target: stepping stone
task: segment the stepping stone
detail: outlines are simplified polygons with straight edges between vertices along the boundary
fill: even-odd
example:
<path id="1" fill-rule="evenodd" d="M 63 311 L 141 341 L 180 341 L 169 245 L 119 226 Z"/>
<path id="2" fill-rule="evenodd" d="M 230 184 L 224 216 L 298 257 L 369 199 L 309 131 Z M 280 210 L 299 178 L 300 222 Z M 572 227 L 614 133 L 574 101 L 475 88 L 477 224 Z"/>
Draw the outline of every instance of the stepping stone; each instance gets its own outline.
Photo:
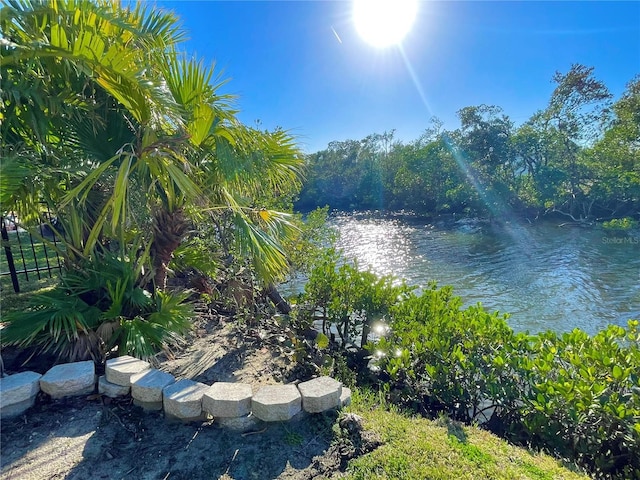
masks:
<path id="1" fill-rule="evenodd" d="M 198 420 L 203 418 L 202 407 L 202 398 L 205 392 L 209 389 L 208 385 L 190 380 L 184 379 L 163 388 L 163 396 L 164 410 L 167 415 L 184 421 Z"/>
<path id="2" fill-rule="evenodd" d="M 301 411 L 301 397 L 296 385 L 268 385 L 260 388 L 252 398 L 252 411 L 255 416 L 261 420 L 268 422 L 275 421 L 288 421 Z"/>
<path id="3" fill-rule="evenodd" d="M 126 355 L 112 359 L 107 360 L 105 370 L 106 379 L 108 382 L 123 386 L 130 386 L 130 377 L 133 375 L 149 369 L 151 366 L 148 362 Z"/>
<path id="4" fill-rule="evenodd" d="M 217 382 L 210 387 L 204 394 L 202 401 L 202 407 L 205 412 L 210 414 L 215 418 L 221 417 L 226 418 L 233 418 L 246 416 L 250 413 L 251 407 L 252 387 L 247 384 L 239 383 Z"/>
<path id="5" fill-rule="evenodd" d="M 135 404 L 149 410 L 161 410 L 163 405 L 163 389 L 176 381 L 173 375 L 156 369 L 150 369 L 139 373 L 135 374 L 130 377 L 131 385 L 131 393 Z"/>
<path id="6" fill-rule="evenodd" d="M 98 385 L 98 392 L 103 395 L 113 398 L 129 395 L 130 391 L 130 387 L 118 385 L 107 381 L 105 375 L 99 376 Z"/>
<path id="7" fill-rule="evenodd" d="M 305 411 L 311 413 L 318 413 L 335 408 L 340 406 L 340 398 L 342 390 L 342 386 L 340 382 L 328 376 L 324 376 L 300 383 L 298 388 L 302 397 L 302 404 Z"/>
<path id="8" fill-rule="evenodd" d="M 347 406 L 351 404 L 351 391 L 349 388 L 342 386 L 342 391 L 340 397 L 340 406 L 343 407 Z"/>
<path id="9" fill-rule="evenodd" d="M 0 418 L 8 418 L 20 415 L 26 410 L 34 405 L 37 393 L 40 391 L 39 381 L 42 375 L 31 371 L 28 371 L 0 378 Z"/>
<path id="10" fill-rule="evenodd" d="M 53 367 L 42 376 L 40 380 L 40 389 L 55 399 L 70 396 L 88 394 L 93 392 L 95 388 L 95 365 L 93 361 L 83 361 L 57 365 Z"/>

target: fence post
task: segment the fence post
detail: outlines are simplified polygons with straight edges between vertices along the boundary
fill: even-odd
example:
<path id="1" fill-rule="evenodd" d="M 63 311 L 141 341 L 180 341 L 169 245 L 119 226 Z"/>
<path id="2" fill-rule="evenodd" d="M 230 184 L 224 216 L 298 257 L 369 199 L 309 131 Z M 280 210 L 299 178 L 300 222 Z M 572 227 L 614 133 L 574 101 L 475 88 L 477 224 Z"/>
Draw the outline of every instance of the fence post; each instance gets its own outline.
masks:
<path id="1" fill-rule="evenodd" d="M 8 233 L 6 229 L 4 217 L 0 217 L 2 223 L 1 228 L 1 236 L 4 244 L 4 248 L 6 256 L 11 278 L 15 292 L 19 294 L 20 290 L 18 280 L 13 257 L 9 240 Z"/>

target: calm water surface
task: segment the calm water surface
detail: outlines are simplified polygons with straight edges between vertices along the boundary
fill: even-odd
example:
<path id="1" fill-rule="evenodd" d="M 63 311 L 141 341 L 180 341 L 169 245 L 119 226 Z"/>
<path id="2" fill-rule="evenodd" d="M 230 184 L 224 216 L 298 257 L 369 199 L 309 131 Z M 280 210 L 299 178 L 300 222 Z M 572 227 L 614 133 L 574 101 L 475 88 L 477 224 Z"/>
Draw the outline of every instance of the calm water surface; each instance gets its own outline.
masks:
<path id="1" fill-rule="evenodd" d="M 334 216 L 330 222 L 341 232 L 338 245 L 348 257 L 357 259 L 361 267 L 369 267 L 378 274 L 392 274 L 414 285 L 424 285 L 433 279 L 440 285 L 452 285 L 456 294 L 468 305 L 480 302 L 489 310 L 510 314 L 509 324 L 517 331 L 528 330 L 533 333 L 543 330 L 567 331 L 578 327 L 592 334 L 612 323 L 624 325 L 629 318 L 640 318 L 640 234 L 571 227 L 559 227 L 558 223 L 510 224 L 498 226 L 469 220 L 428 223 L 414 218 L 390 217 L 376 218 L 364 213 Z"/>

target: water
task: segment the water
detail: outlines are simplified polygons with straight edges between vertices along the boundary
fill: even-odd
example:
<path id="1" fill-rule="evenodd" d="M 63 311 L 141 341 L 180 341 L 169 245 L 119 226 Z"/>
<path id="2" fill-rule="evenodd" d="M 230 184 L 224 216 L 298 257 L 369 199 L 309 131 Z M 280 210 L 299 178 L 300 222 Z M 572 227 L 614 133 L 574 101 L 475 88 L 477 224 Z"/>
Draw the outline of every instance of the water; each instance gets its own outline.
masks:
<path id="1" fill-rule="evenodd" d="M 537 332 L 549 329 L 562 332 L 578 327 L 592 334 L 612 323 L 623 325 L 631 318 L 640 319 L 640 234 L 613 232 L 596 229 L 557 226 L 559 222 L 551 223 L 491 225 L 471 220 L 428 223 L 414 218 L 386 216 L 382 218 L 364 214 L 334 216 L 331 221 L 341 234 L 338 244 L 347 257 L 357 259 L 361 267 L 370 269 L 380 275 L 392 274 L 414 285 L 425 285 L 433 279 L 440 285 L 451 285 L 467 306 L 481 301 L 486 309 L 510 314 L 509 324 L 517 331 Z"/>

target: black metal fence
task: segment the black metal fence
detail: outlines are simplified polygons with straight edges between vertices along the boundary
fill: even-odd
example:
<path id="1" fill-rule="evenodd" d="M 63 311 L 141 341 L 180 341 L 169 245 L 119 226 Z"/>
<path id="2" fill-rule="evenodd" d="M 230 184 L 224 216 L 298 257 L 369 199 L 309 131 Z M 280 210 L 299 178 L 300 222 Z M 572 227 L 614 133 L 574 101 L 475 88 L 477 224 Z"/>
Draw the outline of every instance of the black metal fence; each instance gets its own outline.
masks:
<path id="1" fill-rule="evenodd" d="M 24 281 L 30 281 L 30 273 L 32 279 L 36 276 L 41 280 L 43 273 L 51 278 L 54 272 L 58 274 L 62 268 L 62 261 L 58 252 L 63 246 L 59 238 L 49 225 L 55 225 L 55 220 L 48 209 L 42 213 L 43 219 L 36 227 L 26 229 L 21 226 L 19 219 L 14 212 L 6 212 L 0 215 L 1 234 L 4 259 L 0 257 L 0 278 L 9 275 L 15 292 L 20 293 L 20 278 L 24 278 Z"/>

